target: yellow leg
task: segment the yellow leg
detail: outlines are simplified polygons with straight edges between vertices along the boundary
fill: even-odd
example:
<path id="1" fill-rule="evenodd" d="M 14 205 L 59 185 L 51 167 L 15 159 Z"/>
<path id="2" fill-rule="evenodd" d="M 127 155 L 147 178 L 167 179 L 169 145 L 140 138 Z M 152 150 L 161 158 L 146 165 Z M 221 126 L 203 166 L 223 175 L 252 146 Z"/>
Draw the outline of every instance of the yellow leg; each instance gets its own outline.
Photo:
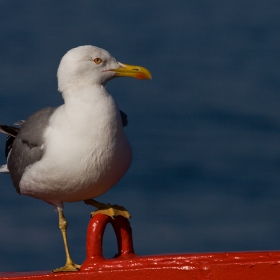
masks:
<path id="1" fill-rule="evenodd" d="M 65 250 L 66 256 L 66 263 L 64 267 L 61 267 L 54 270 L 51 272 L 55 272 L 72 271 L 78 271 L 80 267 L 80 265 L 75 264 L 70 256 L 69 248 L 68 246 L 67 235 L 66 231 L 68 224 L 64 215 L 62 209 L 58 209 L 59 219 L 59 227 L 61 231 L 64 243 Z"/>
<path id="2" fill-rule="evenodd" d="M 128 219 L 129 218 L 131 217 L 128 211 L 122 206 L 116 205 L 112 205 L 108 203 L 107 204 L 101 203 L 93 199 L 87 199 L 89 200 L 84 200 L 85 204 L 90 205 L 91 205 L 97 208 L 97 210 L 93 212 L 91 212 L 91 216 L 93 216 L 99 213 L 101 213 L 109 216 L 113 218 L 114 220 L 116 217 L 116 216 L 120 215 Z"/>

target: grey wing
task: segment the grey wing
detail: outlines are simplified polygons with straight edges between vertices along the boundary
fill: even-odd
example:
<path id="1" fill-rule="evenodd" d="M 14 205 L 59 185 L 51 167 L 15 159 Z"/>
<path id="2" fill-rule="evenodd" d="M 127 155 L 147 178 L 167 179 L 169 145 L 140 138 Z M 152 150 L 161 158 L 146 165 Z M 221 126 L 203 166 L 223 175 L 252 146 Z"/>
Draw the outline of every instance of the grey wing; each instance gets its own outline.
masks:
<path id="1" fill-rule="evenodd" d="M 12 148 L 8 156 L 7 165 L 14 185 L 18 193 L 20 193 L 19 183 L 22 177 L 26 168 L 27 167 L 40 160 L 44 154 L 44 150 L 43 146 L 44 142 L 44 132 L 48 124 L 50 117 L 57 108 L 48 107 L 37 112 L 29 117 L 22 126 L 19 132 L 15 138 L 12 144 Z"/>

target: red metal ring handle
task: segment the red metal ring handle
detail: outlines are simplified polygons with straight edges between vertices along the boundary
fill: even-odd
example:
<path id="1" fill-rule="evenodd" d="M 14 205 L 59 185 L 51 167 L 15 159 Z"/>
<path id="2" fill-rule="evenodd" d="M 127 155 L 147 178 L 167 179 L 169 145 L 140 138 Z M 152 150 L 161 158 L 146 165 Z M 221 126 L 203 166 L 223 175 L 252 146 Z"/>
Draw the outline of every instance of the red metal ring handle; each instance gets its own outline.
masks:
<path id="1" fill-rule="evenodd" d="M 85 271 L 93 268 L 96 264 L 98 262 L 106 260 L 103 256 L 102 248 L 103 246 L 103 237 L 105 229 L 108 223 L 111 223 L 115 232 L 117 238 L 118 248 L 118 253 L 113 258 L 126 258 L 135 257 L 136 255 L 133 248 L 132 229 L 128 220 L 122 216 L 118 216 L 114 219 L 106 215 L 101 214 L 97 214 L 92 217 L 89 223 L 87 231 L 86 248 L 86 258 L 85 262 L 81 265 L 81 270 Z"/>

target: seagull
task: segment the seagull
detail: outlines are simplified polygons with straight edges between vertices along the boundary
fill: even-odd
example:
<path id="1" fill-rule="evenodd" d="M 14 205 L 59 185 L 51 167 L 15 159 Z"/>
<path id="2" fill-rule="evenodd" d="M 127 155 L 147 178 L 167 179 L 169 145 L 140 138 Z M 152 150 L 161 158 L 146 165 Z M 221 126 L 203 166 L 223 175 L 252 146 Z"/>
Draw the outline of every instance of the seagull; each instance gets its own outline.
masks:
<path id="1" fill-rule="evenodd" d="M 113 98 L 107 91 L 105 86 L 108 81 L 116 77 L 131 77 L 139 79 L 151 79 L 151 73 L 144 67 L 124 64 L 119 62 L 105 50 L 91 45 L 77 47 L 70 50 L 62 57 L 57 73 L 58 83 L 58 89 L 62 94 L 65 103 L 56 108 L 50 107 L 42 109 L 28 117 L 25 121 L 21 121 L 13 126 L 0 125 L 0 132 L 7 134 L 6 151 L 7 164 L 1 166 L 0 172 L 9 174 L 18 193 L 42 200 L 54 206 L 58 213 L 60 230 L 63 238 L 66 256 L 66 265 L 52 271 L 55 272 L 79 270 L 80 266 L 74 263 L 70 255 L 67 238 L 67 221 L 64 215 L 63 202 L 72 202 L 83 201 L 98 208 L 94 213 L 102 213 L 114 217 L 119 214 L 129 218 L 129 215 L 125 208 L 117 205 L 103 204 L 98 202 L 93 199 L 103 194 L 115 185 L 123 176 L 130 166 L 132 159 L 132 153 L 131 148 L 123 128 L 127 123 L 127 115 L 119 110 Z"/>

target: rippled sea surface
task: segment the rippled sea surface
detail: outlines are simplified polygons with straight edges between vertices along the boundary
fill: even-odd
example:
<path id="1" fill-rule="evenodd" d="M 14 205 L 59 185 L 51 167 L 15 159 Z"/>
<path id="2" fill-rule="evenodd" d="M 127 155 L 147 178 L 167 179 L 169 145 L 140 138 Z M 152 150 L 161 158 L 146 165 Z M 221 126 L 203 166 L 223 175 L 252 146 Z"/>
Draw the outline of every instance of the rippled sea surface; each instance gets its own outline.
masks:
<path id="1" fill-rule="evenodd" d="M 119 106 L 129 116 L 129 126 L 125 128 L 134 152 L 134 163 L 127 174 L 112 190 L 100 197 L 100 201 L 125 205 L 131 211 L 135 251 L 140 255 L 172 253 L 263 250 L 280 250 L 280 79 L 279 75 L 280 55 L 280 1 L 225 1 L 217 0 L 201 1 L 122 1 L 106 3 L 102 1 L 16 1 L 0 0 L 0 123 L 9 124 L 25 118 L 38 109 L 49 106 L 57 106 L 63 102 L 57 90 L 56 71 L 61 58 L 66 51 L 76 46 L 90 44 L 105 48 L 121 62 L 142 65 L 148 68 L 153 74 L 153 81 L 140 81 L 122 78 L 111 81 L 107 87 L 116 100 Z M 64 264 L 64 251 L 56 213 L 53 207 L 39 200 L 19 196 L 15 191 L 8 175 L 0 174 L 0 271 L 50 270 Z M 65 214 L 69 223 L 69 243 L 74 260 L 81 264 L 85 258 L 85 236 L 91 208 L 81 203 L 65 204 Z M 111 258 L 116 252 L 116 242 L 112 231 L 108 226 L 104 242 L 104 255 Z M 5 136 L 0 136 L 3 151 L 0 155 L 0 162 L 5 163 L 4 152 Z"/>

